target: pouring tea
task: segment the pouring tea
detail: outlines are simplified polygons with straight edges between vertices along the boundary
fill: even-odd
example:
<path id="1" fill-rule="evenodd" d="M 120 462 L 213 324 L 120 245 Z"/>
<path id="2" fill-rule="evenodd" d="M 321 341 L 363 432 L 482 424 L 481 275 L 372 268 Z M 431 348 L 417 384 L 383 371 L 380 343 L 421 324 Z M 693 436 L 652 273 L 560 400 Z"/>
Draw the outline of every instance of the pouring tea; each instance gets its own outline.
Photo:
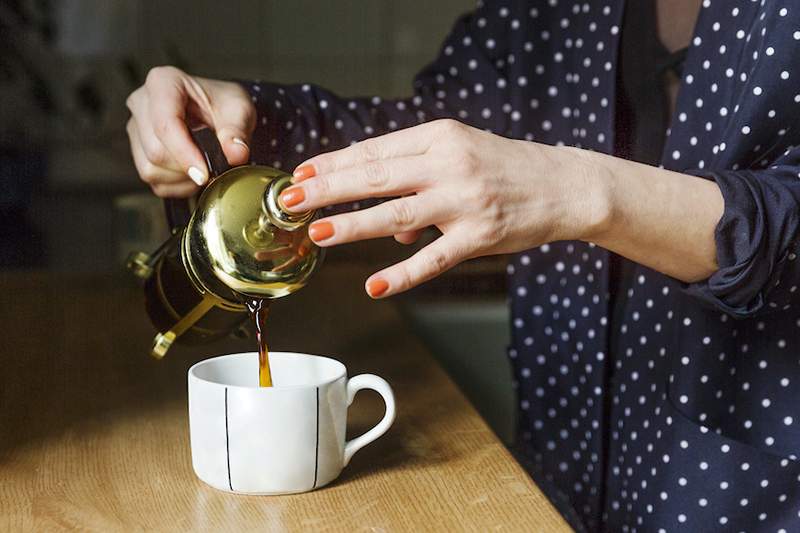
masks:
<path id="1" fill-rule="evenodd" d="M 194 204 L 186 200 L 168 199 L 164 203 L 172 236 L 151 255 L 136 251 L 128 258 L 128 267 L 143 280 L 147 312 L 159 332 L 155 337 L 151 354 L 162 359 L 174 342 L 197 344 L 214 340 L 239 331 L 249 314 L 255 320 L 261 356 L 260 386 L 271 386 L 264 326 L 269 300 L 286 296 L 303 287 L 321 263 L 323 252 L 308 236 L 308 226 L 316 212 L 288 213 L 279 204 L 279 194 L 291 184 L 291 176 L 274 168 L 253 165 L 230 168 L 214 132 L 207 128 L 192 131 L 192 136 L 205 156 L 211 179 Z"/>

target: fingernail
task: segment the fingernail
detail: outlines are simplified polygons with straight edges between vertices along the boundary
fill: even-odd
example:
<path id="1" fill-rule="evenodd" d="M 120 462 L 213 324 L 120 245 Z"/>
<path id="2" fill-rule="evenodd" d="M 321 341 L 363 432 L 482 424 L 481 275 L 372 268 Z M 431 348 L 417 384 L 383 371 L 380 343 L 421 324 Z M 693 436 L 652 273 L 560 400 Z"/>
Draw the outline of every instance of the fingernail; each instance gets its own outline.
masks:
<path id="1" fill-rule="evenodd" d="M 312 224 L 309 228 L 308 232 L 311 239 L 316 242 L 322 241 L 328 239 L 334 235 L 334 229 L 332 223 L 325 221 L 320 221 Z"/>
<path id="2" fill-rule="evenodd" d="M 303 165 L 294 170 L 293 175 L 294 179 L 292 181 L 296 183 L 313 177 L 317 174 L 313 165 Z"/>
<path id="3" fill-rule="evenodd" d="M 287 208 L 290 208 L 297 205 L 301 203 L 305 200 L 305 196 L 304 191 L 302 187 L 293 187 L 283 191 L 280 195 L 280 200 L 283 206 Z"/>
<path id="4" fill-rule="evenodd" d="M 187 172 L 189 176 L 196 184 L 201 186 L 205 183 L 207 178 L 204 172 L 195 166 L 190 166 Z"/>
<path id="5" fill-rule="evenodd" d="M 233 143 L 240 145 L 249 150 L 249 146 L 247 144 L 242 138 L 238 137 L 233 137 L 232 140 Z"/>
<path id="6" fill-rule="evenodd" d="M 389 286 L 388 282 L 381 278 L 377 278 L 368 281 L 366 285 L 367 293 L 373 298 L 377 298 L 381 296 L 388 290 Z"/>

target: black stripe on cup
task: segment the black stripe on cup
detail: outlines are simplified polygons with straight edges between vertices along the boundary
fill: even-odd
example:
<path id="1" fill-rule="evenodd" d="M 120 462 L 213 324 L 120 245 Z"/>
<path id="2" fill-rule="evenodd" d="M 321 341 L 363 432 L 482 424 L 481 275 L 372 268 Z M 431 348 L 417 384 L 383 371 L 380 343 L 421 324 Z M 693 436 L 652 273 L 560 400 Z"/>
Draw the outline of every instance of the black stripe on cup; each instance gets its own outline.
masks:
<path id="1" fill-rule="evenodd" d="M 232 483 L 231 479 L 230 456 L 230 443 L 229 436 L 228 413 L 228 389 L 226 386 L 224 395 L 225 403 L 225 422 L 226 444 L 226 448 L 227 470 L 229 485 L 230 490 L 233 491 Z"/>
<path id="2" fill-rule="evenodd" d="M 314 482 L 312 488 L 316 488 L 317 484 L 318 473 L 319 453 L 319 391 L 319 386 L 316 389 L 316 434 L 315 457 L 315 463 Z"/>

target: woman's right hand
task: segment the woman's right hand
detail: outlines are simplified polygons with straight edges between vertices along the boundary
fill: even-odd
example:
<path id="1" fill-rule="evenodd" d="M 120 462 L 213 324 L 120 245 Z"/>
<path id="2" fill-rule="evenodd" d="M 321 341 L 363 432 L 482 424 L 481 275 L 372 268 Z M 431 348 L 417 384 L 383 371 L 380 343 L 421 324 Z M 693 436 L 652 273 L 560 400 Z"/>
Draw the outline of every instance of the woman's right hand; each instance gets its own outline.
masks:
<path id="1" fill-rule="evenodd" d="M 256 110 L 247 92 L 237 83 L 202 78 L 190 75 L 174 67 L 164 66 L 150 69 L 145 83 L 129 96 L 126 103 L 132 115 L 127 124 L 127 129 L 134 163 L 141 178 L 159 197 L 188 197 L 208 180 L 208 170 L 203 156 L 189 134 L 189 127 L 204 124 L 212 128 L 216 133 L 229 163 L 235 165 L 247 163 L 250 155 L 249 140 L 255 126 Z"/>

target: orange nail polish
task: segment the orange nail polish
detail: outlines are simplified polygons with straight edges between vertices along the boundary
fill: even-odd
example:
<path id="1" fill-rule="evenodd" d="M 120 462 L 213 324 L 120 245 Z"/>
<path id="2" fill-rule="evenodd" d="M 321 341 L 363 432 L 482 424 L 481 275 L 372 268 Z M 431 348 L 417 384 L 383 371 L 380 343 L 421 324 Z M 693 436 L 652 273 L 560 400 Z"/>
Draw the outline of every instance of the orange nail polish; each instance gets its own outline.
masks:
<path id="1" fill-rule="evenodd" d="M 320 221 L 312 224 L 309 228 L 308 233 L 312 240 L 316 242 L 322 241 L 328 239 L 334 235 L 334 229 L 332 223 L 325 221 Z"/>
<path id="2" fill-rule="evenodd" d="M 305 196 L 303 188 L 299 187 L 293 187 L 283 191 L 280 195 L 280 201 L 284 207 L 289 208 L 297 205 L 301 203 L 305 200 Z"/>
<path id="3" fill-rule="evenodd" d="M 316 171 L 313 165 L 303 165 L 294 170 L 293 174 L 294 180 L 292 181 L 296 183 L 316 176 Z"/>
<path id="4" fill-rule="evenodd" d="M 366 286 L 368 294 L 373 298 L 377 298 L 381 296 L 388 290 L 389 286 L 388 282 L 380 278 L 376 278 L 371 280 L 367 282 Z"/>

